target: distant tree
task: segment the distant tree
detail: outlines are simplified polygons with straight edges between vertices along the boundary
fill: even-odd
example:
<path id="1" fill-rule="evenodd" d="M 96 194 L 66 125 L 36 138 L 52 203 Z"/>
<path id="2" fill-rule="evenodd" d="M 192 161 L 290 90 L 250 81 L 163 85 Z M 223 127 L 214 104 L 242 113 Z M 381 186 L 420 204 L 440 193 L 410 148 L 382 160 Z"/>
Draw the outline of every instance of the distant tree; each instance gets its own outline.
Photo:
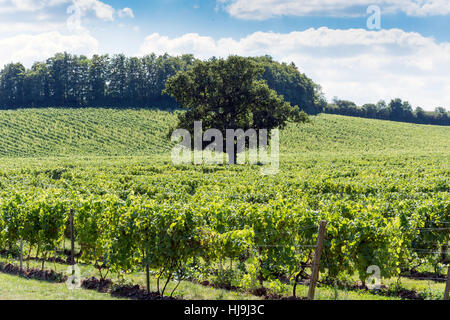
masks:
<path id="1" fill-rule="evenodd" d="M 314 85 L 315 89 L 315 109 L 313 114 L 325 112 L 327 105 L 327 100 L 324 93 L 323 92 L 322 87 L 318 84 L 316 84 Z M 304 111 L 307 112 L 307 110 Z"/>
<path id="2" fill-rule="evenodd" d="M 317 114 L 323 112 L 326 105 L 320 86 L 316 85 L 313 81 L 304 74 L 300 72 L 294 63 L 281 63 L 274 61 L 272 57 L 266 55 L 262 57 L 254 58 L 254 60 L 261 63 L 264 67 L 264 73 L 259 77 L 267 81 L 268 86 L 284 97 L 284 100 L 294 105 L 298 105 L 302 110 L 309 114 Z"/>
<path id="3" fill-rule="evenodd" d="M 156 61 L 156 70 L 155 89 L 158 93 L 158 97 L 157 101 L 159 105 L 163 107 L 167 106 L 168 107 L 174 106 L 178 107 L 175 100 L 169 95 L 164 93 L 165 84 L 168 79 L 176 74 L 180 71 L 185 71 L 190 69 L 194 63 L 196 61 L 192 55 L 183 55 L 180 57 L 172 57 L 166 54 L 159 57 Z"/>
<path id="4" fill-rule="evenodd" d="M 424 123 L 424 122 L 426 118 L 426 114 L 424 109 L 420 107 L 416 107 L 415 112 L 414 110 L 415 117 L 418 123 Z"/>
<path id="5" fill-rule="evenodd" d="M 49 59 L 46 62 L 48 66 L 49 72 L 49 79 L 51 91 L 50 92 L 50 97 L 51 105 L 61 107 L 65 106 L 68 107 L 67 101 L 69 97 L 69 91 L 71 88 L 71 84 L 69 79 L 70 75 L 70 71 L 71 57 L 68 53 L 60 53 Z"/>
<path id="6" fill-rule="evenodd" d="M 341 108 L 354 108 L 358 106 L 353 102 L 348 100 L 342 100 L 335 97 L 333 100 L 334 104 Z"/>
<path id="7" fill-rule="evenodd" d="M 121 54 L 112 57 L 110 63 L 108 75 L 109 82 L 108 89 L 108 96 L 110 104 L 117 107 L 122 106 L 126 103 L 125 99 L 127 90 L 128 90 L 127 85 L 128 84 L 127 77 L 127 59 L 125 55 Z"/>
<path id="8" fill-rule="evenodd" d="M 376 105 L 377 109 L 377 111 L 384 110 L 382 109 L 387 109 L 388 107 L 387 103 L 383 100 L 379 100 L 381 101 L 378 101 Z"/>
<path id="9" fill-rule="evenodd" d="M 387 104 L 384 100 L 381 100 L 376 103 L 377 111 L 376 118 L 378 119 L 382 119 L 386 120 L 390 119 L 390 109 Z"/>
<path id="10" fill-rule="evenodd" d="M 402 105 L 402 109 L 403 111 L 401 120 L 406 121 L 412 121 L 414 120 L 414 116 L 412 107 L 409 102 L 405 101 L 404 101 Z"/>
<path id="11" fill-rule="evenodd" d="M 411 106 L 408 101 L 403 102 L 401 99 L 397 98 L 390 101 L 389 105 L 390 115 L 389 119 L 391 120 L 400 121 L 412 121 L 414 117 L 413 116 L 413 111 Z"/>
<path id="12" fill-rule="evenodd" d="M 83 107 L 87 106 L 88 102 L 89 86 L 90 88 L 89 74 L 90 60 L 85 56 L 73 56 L 71 62 L 69 73 L 69 93 L 68 100 L 66 104 L 76 107 Z"/>
<path id="13" fill-rule="evenodd" d="M 363 111 L 365 116 L 369 118 L 376 118 L 377 114 L 377 106 L 374 104 L 366 104 L 362 106 Z"/>
<path id="14" fill-rule="evenodd" d="M 393 99 L 389 104 L 390 114 L 390 118 L 393 120 L 401 120 L 403 115 L 403 103 L 401 99 L 397 98 L 398 99 Z"/>
<path id="15" fill-rule="evenodd" d="M 441 107 L 437 107 L 434 112 L 437 114 L 446 114 L 447 112 L 445 108 Z"/>
<path id="16" fill-rule="evenodd" d="M 107 105 L 106 98 L 107 83 L 108 79 L 109 57 L 108 55 L 94 55 L 90 61 L 88 71 L 89 75 L 88 80 L 88 93 L 87 95 L 88 105 L 105 106 Z"/>
<path id="17" fill-rule="evenodd" d="M 50 94 L 51 90 L 49 69 L 46 63 L 35 63 L 27 72 L 25 77 L 24 92 L 24 107 L 39 107 L 46 106 L 50 99 Z"/>
<path id="18" fill-rule="evenodd" d="M 434 117 L 436 121 L 436 125 L 437 124 L 443 125 L 449 122 L 450 117 L 445 108 L 441 107 L 436 107 L 434 113 Z"/>
<path id="19" fill-rule="evenodd" d="M 236 56 L 231 56 L 227 59 L 213 59 L 204 62 L 198 61 L 189 71 L 180 71 L 166 82 L 166 88 L 164 92 L 172 95 L 186 112 L 179 114 L 178 128 L 183 128 L 193 133 L 194 121 L 202 121 L 204 130 L 212 128 L 220 130 L 224 136 L 227 129 L 241 129 L 245 131 L 249 129 L 271 129 L 285 126 L 288 120 L 303 122 L 307 120 L 307 116 L 304 112 L 300 112 L 298 106 L 293 107 L 273 90 L 269 88 L 266 82 L 260 79 L 264 71 L 264 66 L 253 59 Z M 233 164 L 236 151 L 229 155 L 229 162 Z"/>
<path id="20" fill-rule="evenodd" d="M 335 97 L 332 102 L 337 106 L 336 112 L 339 114 L 350 116 L 363 116 L 363 112 L 354 102 L 347 100 L 342 100 Z"/>
<path id="21" fill-rule="evenodd" d="M 131 58 L 128 58 L 126 63 L 127 81 L 125 95 L 125 101 L 133 101 L 132 107 L 142 105 L 145 88 L 143 79 L 144 75 L 144 71 L 141 59 L 135 57 Z"/>
<path id="22" fill-rule="evenodd" d="M 0 104 L 6 107 L 14 107 L 16 108 L 22 106 L 24 102 L 24 93 L 25 75 L 26 71 L 24 66 L 19 63 L 14 64 L 12 63 L 7 65 L 0 73 Z"/>

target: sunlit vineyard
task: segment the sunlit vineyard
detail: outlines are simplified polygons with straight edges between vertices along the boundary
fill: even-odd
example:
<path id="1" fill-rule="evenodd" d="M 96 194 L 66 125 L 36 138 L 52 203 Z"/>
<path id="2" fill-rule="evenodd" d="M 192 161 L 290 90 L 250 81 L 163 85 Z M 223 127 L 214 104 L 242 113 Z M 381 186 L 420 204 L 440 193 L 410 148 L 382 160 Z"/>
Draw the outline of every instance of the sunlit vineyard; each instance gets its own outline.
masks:
<path id="1" fill-rule="evenodd" d="M 173 123 L 175 116 L 169 113 L 160 111 L 107 109 L 34 109 L 28 110 L 1 111 L 0 116 L 0 155 L 10 157 L 63 156 L 90 155 L 148 155 L 169 150 L 170 146 L 164 138 L 168 131 L 168 126 Z"/>
<path id="2" fill-rule="evenodd" d="M 378 265 L 384 278 L 391 278 L 424 265 L 438 270 L 448 258 L 450 235 L 450 127 L 427 126 L 327 115 L 313 116 L 310 124 L 290 125 L 281 133 L 280 173 L 275 176 L 261 176 L 259 166 L 173 165 L 170 159 L 171 144 L 166 136 L 175 119 L 174 114 L 144 110 L 46 109 L 0 112 L 0 119 L 0 250 L 16 252 L 21 239 L 26 243 L 26 255 L 31 250 L 49 258 L 67 235 L 68 211 L 74 209 L 76 241 L 83 248 L 81 261 L 101 266 L 101 271 L 129 272 L 145 270 L 146 265 L 161 281 L 161 290 L 166 279 L 207 280 L 213 283 L 252 290 L 266 284 L 291 286 L 295 275 L 311 262 L 319 220 L 328 220 L 321 273 L 325 282 L 354 276 L 363 281 L 367 280 L 367 267 Z"/>

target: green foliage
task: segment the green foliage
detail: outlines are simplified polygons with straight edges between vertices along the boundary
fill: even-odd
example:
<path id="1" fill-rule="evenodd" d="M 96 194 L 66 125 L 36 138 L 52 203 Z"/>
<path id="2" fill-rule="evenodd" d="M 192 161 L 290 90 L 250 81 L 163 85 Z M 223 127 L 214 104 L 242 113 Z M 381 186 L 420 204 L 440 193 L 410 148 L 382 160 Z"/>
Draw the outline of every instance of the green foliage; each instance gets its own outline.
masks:
<path id="1" fill-rule="evenodd" d="M 179 114 L 178 128 L 183 128 L 193 133 L 195 121 L 203 121 L 204 131 L 212 128 L 220 130 L 224 136 L 227 129 L 241 129 L 245 130 L 252 129 L 271 129 L 285 126 L 288 120 L 306 121 L 307 117 L 305 113 L 300 113 L 298 106 L 293 107 L 274 91 L 268 87 L 265 81 L 257 79 L 264 74 L 264 66 L 250 58 L 245 58 L 237 56 L 231 56 L 227 59 L 213 59 L 204 62 L 200 61 L 194 64 L 192 68 L 183 72 L 179 72 L 167 81 L 165 93 L 172 95 L 186 112 Z"/>
<path id="2" fill-rule="evenodd" d="M 442 125 L 446 126 L 450 125 L 450 113 L 445 108 L 441 107 L 435 108 L 434 112 L 424 111 L 421 107 L 417 107 L 414 112 L 409 102 L 403 101 L 399 98 L 394 99 L 390 101 L 388 106 L 384 100 L 380 100 L 377 104 L 366 104 L 361 107 L 357 106 L 354 102 L 334 98 L 333 103 L 326 105 L 325 110 L 326 113 L 368 118 L 388 120 L 413 123 L 423 124 Z"/>
<path id="3" fill-rule="evenodd" d="M 262 77 L 267 83 L 269 87 L 278 93 L 283 96 L 284 100 L 288 102 L 292 105 L 296 105 L 308 114 L 317 114 L 323 112 L 326 105 L 326 100 L 323 96 L 320 86 L 317 85 L 304 74 L 300 73 L 294 63 L 289 64 L 276 62 L 269 56 L 267 56 L 254 58 L 254 60 L 260 63 L 264 66 L 264 73 Z"/>
<path id="4" fill-rule="evenodd" d="M 197 59 L 188 54 L 176 57 L 166 54 L 159 56 L 152 54 L 141 57 L 127 57 L 122 54 L 110 56 L 106 55 L 95 55 L 90 59 L 85 56 L 79 56 L 66 53 L 59 53 L 43 62 L 36 62 L 29 70 L 19 63 L 11 63 L 5 66 L 0 72 L 0 109 L 62 107 L 85 107 L 152 108 L 175 109 L 179 106 L 172 97 L 163 93 L 167 79 L 178 73 L 191 69 Z M 270 88 L 286 98 L 292 105 L 299 105 L 303 111 L 314 114 L 321 112 L 326 104 L 320 91 L 320 87 L 312 82 L 306 75 L 300 73 L 293 64 L 278 63 L 267 56 L 246 60 L 258 61 L 259 65 L 263 66 L 265 71 L 259 75 L 259 80 L 266 80 Z"/>
<path id="5" fill-rule="evenodd" d="M 379 265 L 383 277 L 396 277 L 401 269 L 410 269 L 425 262 L 439 264 L 449 242 L 450 203 L 449 192 L 449 132 L 447 127 L 434 127 L 323 115 L 313 118 L 311 123 L 303 125 L 289 123 L 281 133 L 281 166 L 278 176 L 260 176 L 260 166 L 173 166 L 167 154 L 157 154 L 157 149 L 151 147 L 143 151 L 144 156 L 94 157 L 95 149 L 84 145 L 82 140 L 71 146 L 82 154 L 92 156 L 80 158 L 0 158 L 0 250 L 14 248 L 21 239 L 29 246 L 39 246 L 42 257 L 59 246 L 66 231 L 69 210 L 74 209 L 76 240 L 84 252 L 80 260 L 119 272 L 144 271 L 146 266 L 162 278 L 179 280 L 199 273 L 214 276 L 219 265 L 233 271 L 218 275 L 217 282 L 256 288 L 270 281 L 273 288 L 280 290 L 301 269 L 301 265 L 310 263 L 316 241 L 318 222 L 323 219 L 328 221 L 321 272 L 332 278 L 355 274 L 362 280 L 367 280 L 367 266 Z M 175 122 L 175 117 L 166 113 L 147 111 L 129 111 L 129 119 L 121 112 L 108 114 L 98 110 L 53 110 L 0 112 L 1 121 L 25 126 L 36 117 L 63 119 L 68 123 L 81 122 L 82 115 L 86 116 L 87 130 L 95 128 L 92 118 L 100 113 L 104 118 L 104 127 L 117 132 L 123 123 L 133 123 L 136 131 L 127 136 L 124 128 L 121 141 L 130 141 L 134 137 L 143 137 L 155 143 L 163 141 L 164 132 L 156 127 L 141 127 L 140 116 L 146 120 L 154 116 L 154 123 Z M 8 136 L 22 146 L 40 136 L 36 132 L 24 137 L 11 129 Z M 37 142 L 28 144 L 28 155 L 56 155 Z M 125 156 L 131 149 L 120 150 L 121 143 L 113 139 L 103 145 L 105 155 L 111 150 Z M 5 155 L 14 156 L 18 149 L 5 145 Z M 122 119 L 113 127 L 116 118 Z M 22 121 L 14 120 L 16 114 Z"/>
<path id="6" fill-rule="evenodd" d="M 92 154 L 114 156 L 151 154 L 170 150 L 171 145 L 165 138 L 170 124 L 174 122 L 175 116 L 166 112 L 146 110 L 94 109 L 50 109 L 23 109 L 12 111 L 0 111 L 0 156 L 28 157 L 43 156 L 79 156 Z"/>

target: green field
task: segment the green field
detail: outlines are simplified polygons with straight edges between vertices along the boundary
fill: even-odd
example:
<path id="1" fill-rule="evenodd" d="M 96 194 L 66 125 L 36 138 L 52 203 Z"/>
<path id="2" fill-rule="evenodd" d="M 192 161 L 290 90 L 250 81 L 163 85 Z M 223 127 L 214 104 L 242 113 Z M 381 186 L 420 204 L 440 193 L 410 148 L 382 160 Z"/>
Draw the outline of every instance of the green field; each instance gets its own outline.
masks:
<path id="1" fill-rule="evenodd" d="M 0 112 L 0 155 L 7 157 L 62 157 L 85 156 L 151 156 L 169 151 L 171 146 L 166 138 L 170 126 L 175 126 L 176 116 L 172 113 L 160 111 L 125 109 L 90 109 L 31 109 Z M 372 153 L 401 152 L 440 153 L 444 156 L 450 148 L 449 134 L 450 129 L 446 127 L 420 125 L 323 114 L 312 118 L 312 122 L 308 124 L 290 125 L 281 136 L 281 152 L 298 154 L 308 152 L 343 152 Z"/>
<path id="2" fill-rule="evenodd" d="M 175 116 L 165 112 L 141 110 L 92 109 L 34 109 L 30 110 L 1 111 L 0 116 L 0 155 L 9 157 L 64 156 L 93 155 L 129 156 L 138 155 L 149 155 L 167 151 L 169 147 L 165 139 L 168 130 L 168 126 L 174 122 Z"/>
<path id="3" fill-rule="evenodd" d="M 191 281 L 183 281 L 176 293 L 187 299 L 210 299 L 257 298 L 249 293 L 260 286 L 259 271 L 264 274 L 263 284 L 272 294 L 291 295 L 292 277 L 301 262 L 310 262 L 311 250 L 307 247 L 315 243 L 318 221 L 324 219 L 329 222 L 321 275 L 322 284 L 319 293 L 323 299 L 376 299 L 385 297 L 349 290 L 345 287 L 364 277 L 367 266 L 379 264 L 385 285 L 392 287 L 400 273 L 415 268 L 438 275 L 447 272 L 440 258 L 449 242 L 450 204 L 450 127 L 429 126 L 329 115 L 314 116 L 308 124 L 290 124 L 280 134 L 280 172 L 274 176 L 260 175 L 261 166 L 173 165 L 170 158 L 171 143 L 166 139 L 169 128 L 175 125 L 176 115 L 161 111 L 99 109 L 33 109 L 0 112 L 0 249 L 11 248 L 16 253 L 19 238 L 23 237 L 26 249 L 41 247 L 40 255 L 50 255 L 54 248 L 61 246 L 68 209 L 75 208 L 78 240 L 89 248 L 80 259 L 88 266 L 108 252 L 112 278 L 125 271 L 128 281 L 145 285 L 141 250 L 152 250 L 152 257 L 164 257 L 169 252 L 182 260 Z M 71 296 L 62 285 L 26 280 L 0 273 L 0 299 L 33 299 L 42 296 L 52 299 L 97 299 L 111 296 L 88 291 Z M 425 298 L 442 297 L 445 284 L 431 280 L 413 280 L 401 278 L 402 287 L 422 292 Z M 193 280 L 232 285 L 239 288 L 240 294 L 196 285 Z M 146 224 L 166 247 L 158 248 L 149 244 L 149 239 L 137 236 Z M 151 259 L 151 269 L 155 275 L 168 260 Z M 200 255 L 200 268 L 194 268 L 192 256 Z M 174 227 L 179 237 L 174 240 L 166 231 Z M 192 240 L 192 251 L 182 245 L 187 238 Z M 86 266 L 85 277 L 94 275 L 94 269 Z M 307 288 L 301 285 L 297 294 L 305 296 Z M 347 285 L 331 285 L 330 280 Z M 11 212 L 17 213 L 20 218 L 15 219 Z M 170 247 L 170 240 L 175 241 L 175 247 Z M 45 220 L 54 215 L 55 221 Z"/>

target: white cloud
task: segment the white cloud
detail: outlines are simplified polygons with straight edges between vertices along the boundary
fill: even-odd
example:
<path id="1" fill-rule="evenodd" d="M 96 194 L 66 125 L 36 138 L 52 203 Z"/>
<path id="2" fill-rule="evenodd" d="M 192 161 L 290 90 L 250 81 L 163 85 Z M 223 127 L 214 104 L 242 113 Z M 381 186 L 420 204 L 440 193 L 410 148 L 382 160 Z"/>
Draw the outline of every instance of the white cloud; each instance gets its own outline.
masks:
<path id="1" fill-rule="evenodd" d="M 67 8 L 67 12 L 70 16 L 67 20 L 67 25 L 70 30 L 78 31 L 82 31 L 86 30 L 82 26 L 82 17 L 86 16 L 89 11 L 93 11 L 97 17 L 103 20 L 112 21 L 114 20 L 114 16 L 115 10 L 110 6 L 100 1 L 96 0 L 72 0 L 73 3 Z"/>
<path id="2" fill-rule="evenodd" d="M 107 21 L 114 21 L 116 13 L 121 18 L 128 16 L 128 17 L 134 18 L 134 14 L 131 8 L 124 8 L 118 11 L 116 11 L 113 7 L 98 0 L 70 0 L 74 3 L 67 8 L 67 12 L 70 16 L 67 21 L 67 25 L 70 30 L 81 31 L 86 31 L 82 25 L 82 19 L 88 12 L 93 11 L 97 18 Z"/>
<path id="3" fill-rule="evenodd" d="M 0 22 L 0 34 L 8 34 L 15 33 L 13 34 L 24 33 L 41 33 L 46 31 L 50 31 L 57 30 L 64 28 L 64 23 L 52 22 L 45 22 L 47 21 L 42 22 L 34 22 L 33 23 L 27 22 L 13 22 L 15 23 L 10 22 L 4 23 Z"/>
<path id="4" fill-rule="evenodd" d="M 14 13 L 14 21 L 8 21 L 8 16 L 4 21 L 0 21 L 0 66 L 10 62 L 22 62 L 29 68 L 33 62 L 46 59 L 58 52 L 66 51 L 75 54 L 82 54 L 89 55 L 98 52 L 99 43 L 82 24 L 84 18 L 90 16 L 106 21 L 114 21 L 119 13 L 114 8 L 100 0 L 0 0 L 0 14 Z M 64 17 L 53 13 L 47 9 L 58 5 L 65 5 L 61 8 L 66 8 L 68 16 Z M 24 16 L 28 19 L 20 20 L 21 14 L 18 12 L 30 12 Z M 131 15 L 133 11 L 124 9 L 121 14 Z"/>
<path id="5" fill-rule="evenodd" d="M 243 19 L 262 20 L 279 16 L 303 16 L 315 14 L 329 16 L 341 16 L 364 15 L 367 13 L 360 7 L 367 7 L 370 5 L 379 5 L 385 13 L 403 12 L 411 16 L 419 16 L 446 15 L 450 14 L 450 0 L 313 0 L 315 1 L 307 0 L 217 0 L 218 7 L 225 9 L 232 16 Z"/>
<path id="6" fill-rule="evenodd" d="M 98 41 L 88 34 L 82 33 L 74 35 L 64 35 L 56 31 L 32 35 L 20 35 L 8 38 L 0 39 L 0 46 L 2 49 L 0 52 L 0 67 L 11 62 L 21 62 L 28 67 L 34 62 L 44 60 L 52 56 L 56 53 L 65 51 L 76 54 L 92 55 L 98 51 Z"/>
<path id="7" fill-rule="evenodd" d="M 134 13 L 132 9 L 127 7 L 128 8 L 124 8 L 118 11 L 118 14 L 120 18 L 128 17 L 133 18 L 134 18 Z"/>
<path id="8" fill-rule="evenodd" d="M 0 0 L 0 13 L 11 13 L 23 11 L 27 12 L 31 12 L 43 9 L 48 7 L 52 7 L 60 5 L 66 3 L 70 2 L 70 0 Z"/>
<path id="9" fill-rule="evenodd" d="M 88 13 L 92 13 L 99 19 L 106 21 L 114 21 L 115 15 L 123 16 L 133 14 L 132 10 L 129 7 L 116 12 L 116 10 L 111 6 L 99 0 L 0 0 L 0 14 L 14 13 L 19 12 L 33 12 L 42 13 L 49 8 L 64 4 L 68 5 L 66 11 L 69 16 L 68 17 L 66 23 L 68 28 L 73 31 L 86 31 L 82 24 L 82 18 L 86 16 Z M 44 14 L 37 14 L 35 19 L 46 15 Z"/>
<path id="10" fill-rule="evenodd" d="M 171 38 L 155 33 L 147 37 L 140 50 L 139 55 L 154 52 L 158 54 L 168 53 L 175 55 L 191 53 L 203 59 L 213 56 L 225 57 L 231 54 L 254 56 L 269 54 L 277 60 L 287 62 L 293 61 L 301 70 L 322 86 L 329 99 L 334 96 L 355 101 L 360 104 L 399 97 L 409 100 L 414 106 L 419 105 L 430 110 L 437 106 L 450 107 L 450 96 L 448 92 L 450 81 L 448 74 L 450 67 L 450 43 L 437 43 L 434 39 L 424 37 L 417 33 L 407 32 L 398 29 L 384 30 L 376 32 L 362 29 L 336 30 L 323 28 L 285 34 L 257 32 L 238 40 L 227 38 L 215 39 L 195 34 L 186 34 L 177 38 Z"/>
<path id="11" fill-rule="evenodd" d="M 0 0 L 0 13 L 23 12 L 32 12 L 65 4 L 71 4 L 67 9 L 68 13 L 83 16 L 87 14 L 87 12 L 93 12 L 98 19 L 113 21 L 116 10 L 111 6 L 99 0 Z M 133 15 L 131 8 L 124 8 L 117 13 L 120 15 Z"/>

